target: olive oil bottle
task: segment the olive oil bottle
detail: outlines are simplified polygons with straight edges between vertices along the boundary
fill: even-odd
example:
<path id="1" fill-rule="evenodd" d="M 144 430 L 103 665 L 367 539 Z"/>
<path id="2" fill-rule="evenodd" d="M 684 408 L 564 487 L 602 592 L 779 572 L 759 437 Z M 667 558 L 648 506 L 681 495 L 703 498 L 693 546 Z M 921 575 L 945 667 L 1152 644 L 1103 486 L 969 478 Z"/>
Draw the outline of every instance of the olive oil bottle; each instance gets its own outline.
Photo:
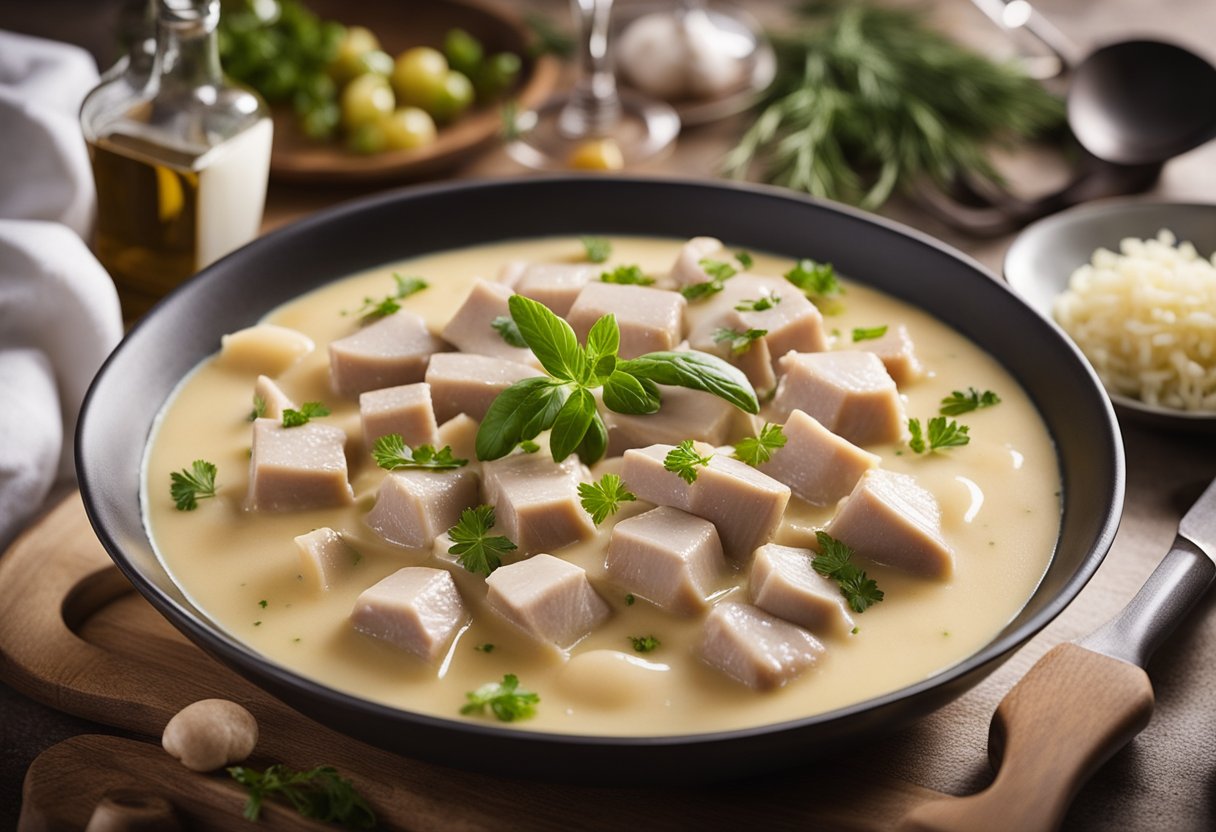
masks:
<path id="1" fill-rule="evenodd" d="M 136 84 L 131 73 L 118 73 L 100 84 L 83 102 L 81 119 L 92 162 L 99 206 L 94 250 L 117 284 L 125 318 L 130 323 L 182 280 L 255 236 L 260 224 L 268 175 L 272 128 L 265 104 L 254 92 L 226 81 L 220 69 L 215 32 L 219 13 L 219 0 L 158 0 L 157 46 L 150 71 Z"/>

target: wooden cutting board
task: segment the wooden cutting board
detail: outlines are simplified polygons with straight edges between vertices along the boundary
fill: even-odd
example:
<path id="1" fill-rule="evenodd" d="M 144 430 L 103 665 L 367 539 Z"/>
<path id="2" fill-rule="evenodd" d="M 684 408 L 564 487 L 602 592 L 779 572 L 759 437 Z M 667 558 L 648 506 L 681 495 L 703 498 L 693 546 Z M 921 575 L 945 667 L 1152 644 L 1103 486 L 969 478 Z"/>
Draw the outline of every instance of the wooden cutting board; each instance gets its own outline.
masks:
<path id="1" fill-rule="evenodd" d="M 159 737 L 168 719 L 186 704 L 202 698 L 224 697 L 244 704 L 258 719 L 261 737 L 250 764 L 259 768 L 277 761 L 299 769 L 327 763 L 351 779 L 376 810 L 383 828 L 410 830 L 532 830 L 784 828 L 890 829 L 908 809 L 942 795 L 909 781 L 869 776 L 864 769 L 838 762 L 714 788 L 595 788 L 512 780 L 512 761 L 502 760 L 502 777 L 491 777 L 427 764 L 379 750 L 337 733 L 297 713 L 205 655 L 174 630 L 125 580 L 100 546 L 87 522 L 79 494 L 73 494 L 28 531 L 0 561 L 0 678 L 25 695 L 58 709 L 147 739 L 79 735 L 44 752 L 27 771 L 21 819 L 22 830 L 83 830 L 98 803 L 108 795 L 129 803 L 169 805 L 184 828 L 309 830 L 325 828 L 276 805 L 255 826 L 241 817 L 245 792 L 224 773 L 203 775 L 185 769 L 159 748 Z"/>

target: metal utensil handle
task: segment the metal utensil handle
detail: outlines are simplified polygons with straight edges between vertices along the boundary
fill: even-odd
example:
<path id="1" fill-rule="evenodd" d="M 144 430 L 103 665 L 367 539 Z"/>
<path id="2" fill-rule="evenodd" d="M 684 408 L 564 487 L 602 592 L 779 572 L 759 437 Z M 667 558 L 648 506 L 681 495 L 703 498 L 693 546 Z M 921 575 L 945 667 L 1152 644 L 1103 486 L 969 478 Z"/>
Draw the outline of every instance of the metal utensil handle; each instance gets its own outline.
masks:
<path id="1" fill-rule="evenodd" d="M 974 5 L 996 24 L 1007 31 L 1024 31 L 1039 43 L 1059 61 L 1061 74 L 1066 73 L 1076 66 L 1083 57 L 1083 52 L 1078 46 L 1026 0 L 972 0 Z"/>

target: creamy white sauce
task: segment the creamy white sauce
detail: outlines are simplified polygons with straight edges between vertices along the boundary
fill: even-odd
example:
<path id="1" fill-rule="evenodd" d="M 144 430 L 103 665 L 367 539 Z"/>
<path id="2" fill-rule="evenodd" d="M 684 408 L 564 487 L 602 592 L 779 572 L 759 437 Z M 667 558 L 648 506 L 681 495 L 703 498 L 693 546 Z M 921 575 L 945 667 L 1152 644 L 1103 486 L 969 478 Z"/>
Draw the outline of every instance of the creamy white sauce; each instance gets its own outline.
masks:
<path id="1" fill-rule="evenodd" d="M 362 521 L 384 476 L 364 450 L 356 401 L 340 400 L 328 387 L 326 343 L 355 331 L 356 317 L 340 313 L 393 291 L 392 272 L 427 278 L 432 287 L 403 302 L 439 330 L 477 276 L 492 278 L 507 260 L 579 260 L 583 249 L 576 239 L 545 239 L 483 246 L 391 264 L 323 287 L 270 313 L 265 321 L 300 330 L 317 342 L 317 349 L 277 378 L 294 402 L 323 401 L 334 410 L 325 422 L 345 428 L 355 504 L 344 508 L 269 515 L 245 510 L 253 373 L 210 358 L 184 382 L 167 406 L 146 458 L 145 514 L 158 552 L 177 583 L 217 624 L 273 661 L 340 690 L 413 711 L 460 720 L 465 693 L 511 672 L 542 698 L 534 718 L 511 727 L 599 735 L 674 735 L 759 725 L 808 716 L 877 696 L 930 677 L 981 649 L 1025 605 L 1048 565 L 1058 533 L 1061 489 L 1055 451 L 1041 419 L 1023 391 L 996 361 L 927 313 L 850 282 L 842 314 L 824 319 L 827 327 L 848 336 L 853 327 L 905 323 L 928 373 L 902 390 L 909 415 L 927 420 L 952 390 L 991 389 L 1001 395 L 1000 405 L 956 417 L 971 428 L 970 445 L 920 457 L 901 445 L 871 446 L 886 468 L 912 475 L 939 500 L 945 538 L 957 554 L 954 575 L 947 581 L 928 581 L 864 563 L 887 600 L 856 616 L 857 634 L 825 640 L 827 654 L 817 666 L 779 691 L 756 693 L 696 660 L 701 621 L 669 615 L 640 599 L 628 606 L 625 592 L 605 578 L 604 551 L 613 523 L 650 507 L 634 502 L 600 527 L 595 539 L 554 553 L 583 567 L 615 613 L 610 621 L 575 647 L 569 659 L 537 646 L 486 609 L 484 579 L 457 567 L 452 572 L 474 619 L 445 657 L 431 666 L 357 631 L 347 621 L 359 592 L 405 565 L 447 566 L 428 551 L 404 550 L 381 541 Z M 343 581 L 325 593 L 313 590 L 300 578 L 295 536 L 325 525 L 341 532 L 360 556 Z M 168 492 L 170 473 L 202 457 L 218 465 L 219 494 L 192 512 L 176 512 Z M 666 273 L 682 241 L 615 237 L 611 265 L 637 263 L 650 273 Z M 806 546 L 832 513 L 793 500 L 776 541 Z M 754 274 L 782 274 L 792 263 L 757 253 Z M 662 645 L 651 654 L 633 654 L 628 636 L 658 636 Z M 746 600 L 746 572 L 720 587 L 721 597 Z M 619 462 L 607 459 L 596 470 L 611 470 Z M 474 649 L 491 642 L 492 653 Z"/>

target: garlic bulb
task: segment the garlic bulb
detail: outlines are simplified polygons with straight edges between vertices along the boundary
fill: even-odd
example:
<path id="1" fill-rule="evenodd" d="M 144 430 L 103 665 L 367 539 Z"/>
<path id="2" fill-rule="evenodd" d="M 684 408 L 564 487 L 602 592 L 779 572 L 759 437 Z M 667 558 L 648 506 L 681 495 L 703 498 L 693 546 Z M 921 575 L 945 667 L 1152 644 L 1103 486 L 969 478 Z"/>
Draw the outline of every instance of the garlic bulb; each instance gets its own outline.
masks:
<path id="1" fill-rule="evenodd" d="M 616 50 L 617 66 L 631 84 L 649 95 L 668 100 L 690 97 L 709 98 L 726 93 L 741 83 L 744 75 L 744 58 L 752 45 L 744 42 L 742 55 L 739 41 L 747 41 L 736 34 L 719 29 L 703 9 L 695 8 L 679 13 L 653 13 L 641 17 L 628 26 L 618 39 Z"/>

